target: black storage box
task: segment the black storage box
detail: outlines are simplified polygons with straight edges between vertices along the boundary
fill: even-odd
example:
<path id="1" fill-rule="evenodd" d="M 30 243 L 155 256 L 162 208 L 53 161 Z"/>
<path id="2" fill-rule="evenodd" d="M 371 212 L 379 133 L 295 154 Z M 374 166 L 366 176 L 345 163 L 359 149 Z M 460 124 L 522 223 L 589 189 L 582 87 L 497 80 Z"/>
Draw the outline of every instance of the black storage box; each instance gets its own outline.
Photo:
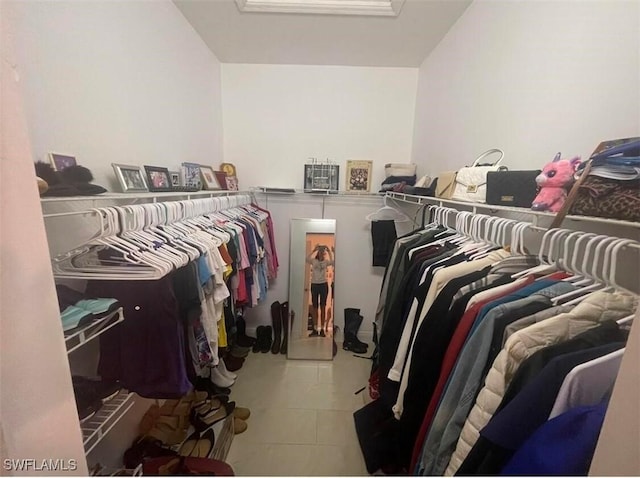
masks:
<path id="1" fill-rule="evenodd" d="M 487 204 L 494 205 L 519 207 L 530 208 L 535 197 L 536 197 L 538 189 L 535 179 L 541 172 L 540 170 L 524 170 L 522 171 L 500 171 L 487 173 L 487 189 L 486 200 Z"/>

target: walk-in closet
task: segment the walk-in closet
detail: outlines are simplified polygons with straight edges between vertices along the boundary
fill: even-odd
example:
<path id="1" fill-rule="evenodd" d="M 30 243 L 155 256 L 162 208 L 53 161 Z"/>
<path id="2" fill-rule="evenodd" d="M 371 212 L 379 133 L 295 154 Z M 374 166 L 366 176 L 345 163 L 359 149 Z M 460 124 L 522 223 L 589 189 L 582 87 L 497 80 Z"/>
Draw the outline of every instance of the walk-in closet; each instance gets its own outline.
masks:
<path id="1" fill-rule="evenodd" d="M 640 1 L 628 0 L 602 2 L 477 0 L 156 0 L 152 1 L 0 0 L 2 66 L 0 84 L 0 457 L 3 475 L 155 476 L 580 475 L 640 475 L 640 44 Z"/>

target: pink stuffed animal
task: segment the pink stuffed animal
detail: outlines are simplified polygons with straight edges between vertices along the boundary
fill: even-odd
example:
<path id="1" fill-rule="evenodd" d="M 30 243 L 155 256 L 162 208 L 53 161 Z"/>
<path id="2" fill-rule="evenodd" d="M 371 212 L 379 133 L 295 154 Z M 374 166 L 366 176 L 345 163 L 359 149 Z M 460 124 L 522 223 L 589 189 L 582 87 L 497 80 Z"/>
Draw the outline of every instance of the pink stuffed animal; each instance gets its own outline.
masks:
<path id="1" fill-rule="evenodd" d="M 537 211 L 543 211 L 558 212 L 562 207 L 567 197 L 568 191 L 573 183 L 574 179 L 574 174 L 581 161 L 580 157 L 575 157 L 570 160 L 561 160 L 559 152 L 555 157 L 553 161 L 545 165 L 541 173 L 536 178 L 536 182 L 541 189 L 533 202 L 531 209 Z"/>

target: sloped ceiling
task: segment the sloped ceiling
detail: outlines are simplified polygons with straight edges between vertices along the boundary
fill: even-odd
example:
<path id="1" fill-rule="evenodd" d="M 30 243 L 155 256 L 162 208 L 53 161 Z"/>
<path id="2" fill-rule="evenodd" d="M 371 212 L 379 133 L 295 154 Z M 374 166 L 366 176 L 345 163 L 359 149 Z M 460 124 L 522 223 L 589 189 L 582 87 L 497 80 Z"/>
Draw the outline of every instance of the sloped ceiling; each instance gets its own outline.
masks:
<path id="1" fill-rule="evenodd" d="M 470 4 L 472 0 L 406 0 L 398 17 L 392 17 L 258 13 L 240 12 L 234 0 L 173 0 L 176 5 L 220 61 L 227 63 L 283 64 L 401 67 L 418 67 Z"/>

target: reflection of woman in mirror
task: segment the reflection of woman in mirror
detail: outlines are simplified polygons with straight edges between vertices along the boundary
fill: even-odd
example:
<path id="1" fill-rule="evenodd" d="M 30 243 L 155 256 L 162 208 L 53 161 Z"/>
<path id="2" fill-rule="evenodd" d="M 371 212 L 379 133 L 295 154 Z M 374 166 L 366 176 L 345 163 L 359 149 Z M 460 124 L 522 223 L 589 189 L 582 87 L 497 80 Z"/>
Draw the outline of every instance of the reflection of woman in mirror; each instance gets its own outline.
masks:
<path id="1" fill-rule="evenodd" d="M 327 270 L 328 266 L 334 266 L 333 248 L 330 250 L 327 246 L 317 245 L 306 259 L 306 262 L 311 265 L 311 285 L 312 307 L 312 316 L 314 324 L 314 329 L 309 336 L 318 336 L 325 337 L 326 311 L 327 300 L 329 289 L 327 274 Z M 318 310 L 320 310 L 321 327 L 320 333 L 316 330 L 318 314 Z"/>

